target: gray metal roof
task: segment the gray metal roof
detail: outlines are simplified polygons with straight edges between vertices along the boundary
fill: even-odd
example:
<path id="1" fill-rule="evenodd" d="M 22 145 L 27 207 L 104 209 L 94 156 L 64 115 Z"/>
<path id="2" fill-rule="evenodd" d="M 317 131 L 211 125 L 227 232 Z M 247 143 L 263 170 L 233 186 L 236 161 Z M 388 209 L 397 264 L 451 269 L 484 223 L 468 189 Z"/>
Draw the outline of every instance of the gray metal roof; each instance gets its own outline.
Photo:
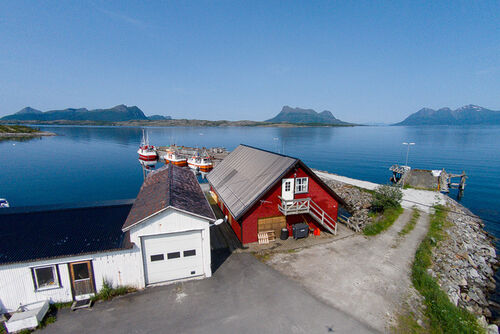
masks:
<path id="1" fill-rule="evenodd" d="M 262 150 L 244 145 L 240 145 L 232 152 L 207 175 L 207 179 L 230 212 L 235 219 L 239 219 L 246 209 L 251 205 L 280 178 L 292 167 L 299 161 L 298 159 Z"/>

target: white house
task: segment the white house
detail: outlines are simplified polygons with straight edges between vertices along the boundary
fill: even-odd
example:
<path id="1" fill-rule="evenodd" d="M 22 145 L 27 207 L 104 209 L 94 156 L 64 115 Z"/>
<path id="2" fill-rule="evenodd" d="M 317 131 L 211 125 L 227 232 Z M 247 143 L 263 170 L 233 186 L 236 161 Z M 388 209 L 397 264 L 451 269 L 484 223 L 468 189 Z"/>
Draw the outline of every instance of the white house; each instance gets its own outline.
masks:
<path id="1" fill-rule="evenodd" d="M 105 280 L 114 286 L 127 285 L 141 289 L 149 285 L 185 279 L 211 277 L 210 224 L 216 219 L 193 173 L 187 169 L 169 165 L 149 174 L 133 204 L 118 204 L 87 208 L 79 208 L 17 213 L 7 210 L 0 213 L 0 314 L 18 310 L 19 306 L 45 300 L 52 302 L 67 302 L 87 298 L 100 290 Z"/>

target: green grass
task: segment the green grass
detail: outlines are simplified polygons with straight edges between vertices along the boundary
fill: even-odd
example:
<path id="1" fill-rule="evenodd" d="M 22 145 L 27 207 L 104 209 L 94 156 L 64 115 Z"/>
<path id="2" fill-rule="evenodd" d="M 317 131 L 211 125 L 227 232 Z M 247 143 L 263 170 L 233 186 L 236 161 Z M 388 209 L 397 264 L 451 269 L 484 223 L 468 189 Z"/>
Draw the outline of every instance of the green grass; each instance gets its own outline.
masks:
<path id="1" fill-rule="evenodd" d="M 414 207 L 410 221 L 407 222 L 403 228 L 398 234 L 400 235 L 398 236 L 403 236 L 407 234 L 413 230 L 420 216 L 420 211 Z"/>
<path id="2" fill-rule="evenodd" d="M 419 190 L 434 191 L 438 191 L 437 189 L 433 188 L 417 187 L 416 187 L 409 185 L 404 185 L 403 189 L 412 189 Z"/>
<path id="3" fill-rule="evenodd" d="M 2 321 L 0 321 L 0 334 L 7 334 L 7 331 L 4 325 L 4 322 Z"/>
<path id="4" fill-rule="evenodd" d="M 427 273 L 427 269 L 432 265 L 432 250 L 440 240 L 442 240 L 445 236 L 443 229 L 447 223 L 447 210 L 442 206 L 435 206 L 435 213 L 430 216 L 430 226 L 427 235 L 417 249 L 412 267 L 411 279 L 414 286 L 420 293 L 424 297 L 425 313 L 430 322 L 430 333 L 484 333 L 484 331 L 477 322 L 475 317 L 467 311 L 452 304 L 447 295 L 440 287 L 435 279 Z"/>
<path id="5" fill-rule="evenodd" d="M 374 213 L 371 215 L 374 220 L 373 223 L 365 227 L 364 232 L 363 230 L 364 235 L 371 236 L 376 235 L 390 227 L 396 220 L 404 210 L 400 205 L 399 207 L 386 209 L 384 212 L 378 215 Z"/>
<path id="6" fill-rule="evenodd" d="M 38 132 L 39 130 L 37 129 L 25 126 L 17 125 L 1 125 L 0 123 L 0 133 L 29 133 Z"/>
<path id="7" fill-rule="evenodd" d="M 92 301 L 103 300 L 109 300 L 117 296 L 124 295 L 136 291 L 136 289 L 132 287 L 126 286 L 119 286 L 115 288 L 111 287 L 113 285 L 105 280 L 103 282 L 103 286 L 99 292 L 99 293 L 92 297 Z"/>

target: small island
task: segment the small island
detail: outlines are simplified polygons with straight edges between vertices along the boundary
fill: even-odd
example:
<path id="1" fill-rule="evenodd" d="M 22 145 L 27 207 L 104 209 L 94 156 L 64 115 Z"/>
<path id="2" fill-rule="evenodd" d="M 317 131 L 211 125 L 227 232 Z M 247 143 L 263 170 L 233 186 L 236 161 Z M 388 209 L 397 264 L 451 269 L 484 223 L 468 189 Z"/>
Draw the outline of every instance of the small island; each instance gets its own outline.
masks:
<path id="1" fill-rule="evenodd" d="M 39 129 L 20 125 L 16 125 L 0 124 L 0 140 L 4 139 L 19 138 L 26 138 L 46 136 L 55 136 L 55 133 L 50 132 L 40 131 Z"/>

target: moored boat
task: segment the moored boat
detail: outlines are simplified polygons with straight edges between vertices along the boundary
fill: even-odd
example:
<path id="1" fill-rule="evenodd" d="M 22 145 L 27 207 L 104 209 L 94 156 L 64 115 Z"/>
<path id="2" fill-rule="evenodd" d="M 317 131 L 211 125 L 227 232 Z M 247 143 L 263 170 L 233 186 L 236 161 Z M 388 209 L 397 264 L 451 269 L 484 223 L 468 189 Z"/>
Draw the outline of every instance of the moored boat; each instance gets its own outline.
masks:
<path id="1" fill-rule="evenodd" d="M 193 169 L 205 172 L 207 172 L 213 169 L 213 163 L 211 159 L 208 155 L 204 155 L 202 156 L 194 156 L 188 159 L 188 166 Z"/>
<path id="2" fill-rule="evenodd" d="M 10 206 L 7 200 L 3 198 L 0 198 L 0 208 L 9 208 Z"/>
<path id="3" fill-rule="evenodd" d="M 179 166 L 186 166 L 187 164 L 187 159 L 182 157 L 176 152 L 172 150 L 170 150 L 164 155 L 165 163 L 170 163 Z"/>
<path id="4" fill-rule="evenodd" d="M 139 159 L 145 161 L 153 161 L 157 160 L 158 156 L 156 150 L 156 149 L 153 145 L 149 145 L 149 140 L 147 134 L 146 135 L 143 129 L 143 136 L 141 142 L 141 144 L 137 152 L 139 155 Z"/>

